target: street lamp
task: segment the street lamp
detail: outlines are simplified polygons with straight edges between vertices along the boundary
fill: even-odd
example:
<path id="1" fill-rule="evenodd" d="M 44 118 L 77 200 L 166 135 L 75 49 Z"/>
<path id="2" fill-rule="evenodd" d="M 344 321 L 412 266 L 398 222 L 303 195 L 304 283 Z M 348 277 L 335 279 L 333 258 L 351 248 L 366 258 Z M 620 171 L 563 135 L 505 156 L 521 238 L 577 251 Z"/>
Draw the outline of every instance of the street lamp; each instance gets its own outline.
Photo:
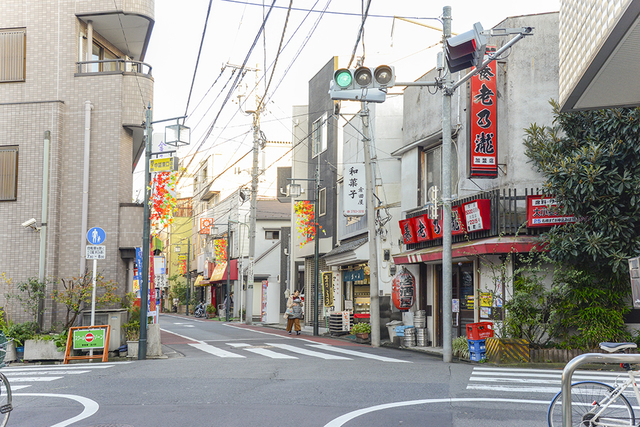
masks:
<path id="1" fill-rule="evenodd" d="M 297 181 L 315 181 L 316 185 L 314 208 L 314 227 L 315 233 L 314 262 L 313 301 L 314 299 L 313 314 L 314 321 L 313 324 L 313 336 L 319 336 L 319 310 L 318 306 L 319 286 L 319 282 L 318 278 L 319 274 L 319 209 L 318 205 L 319 201 L 320 184 L 319 171 L 319 167 L 316 165 L 315 179 L 291 178 L 287 179 L 293 183 L 289 184 L 288 193 L 291 198 L 299 197 L 301 194 L 301 186 L 292 182 Z"/>
<path id="2" fill-rule="evenodd" d="M 189 144 L 190 133 L 189 128 L 179 125 L 178 120 L 187 117 L 183 116 L 174 118 L 155 121 L 152 122 L 152 111 L 150 102 L 146 111 L 145 126 L 145 157 L 144 218 L 142 251 L 143 255 L 142 268 L 140 287 L 141 298 L 140 303 L 140 326 L 138 359 L 142 360 L 146 359 L 147 349 L 147 327 L 149 279 L 150 237 L 150 207 L 149 203 L 150 195 L 150 184 L 151 180 L 150 171 L 150 166 L 152 151 L 152 124 L 157 123 L 175 120 L 178 126 L 177 138 L 164 142 L 177 147 Z"/>

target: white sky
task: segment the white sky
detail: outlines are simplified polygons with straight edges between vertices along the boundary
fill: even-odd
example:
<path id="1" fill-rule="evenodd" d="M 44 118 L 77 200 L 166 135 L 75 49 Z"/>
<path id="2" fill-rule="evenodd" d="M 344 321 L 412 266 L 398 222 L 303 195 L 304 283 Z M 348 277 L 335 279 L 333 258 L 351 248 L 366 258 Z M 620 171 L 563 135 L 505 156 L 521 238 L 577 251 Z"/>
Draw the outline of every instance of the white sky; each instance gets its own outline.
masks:
<path id="1" fill-rule="evenodd" d="M 180 150 L 179 155 L 184 159 L 201 145 L 198 156 L 204 157 L 215 152 L 222 153 L 240 148 L 243 153 L 252 146 L 251 117 L 240 114 L 237 102 L 238 93 L 255 95 L 256 73 L 248 73 L 242 81 L 241 89 L 234 91 L 224 109 L 221 102 L 227 97 L 232 81 L 225 87 L 231 75 L 229 68 L 221 75 L 222 64 L 242 65 L 255 39 L 271 0 L 249 0 L 249 3 L 265 3 L 266 7 L 220 0 L 214 0 L 190 104 L 186 125 L 192 128 L 191 148 Z M 372 0 L 364 33 L 365 65 L 374 66 L 384 63 L 395 66 L 398 81 L 413 81 L 434 67 L 442 32 L 394 19 L 390 16 L 440 18 L 445 4 L 452 7 L 452 31 L 460 33 L 471 30 L 474 22 L 480 22 L 485 29 L 491 28 L 507 17 L 520 15 L 558 11 L 560 0 L 517 1 L 513 0 L 460 0 L 438 1 L 414 0 Z M 361 21 L 362 1 L 350 0 L 296 0 L 292 6 L 299 9 L 291 12 L 284 39 L 287 44 L 279 57 L 267 96 L 269 102 L 260 122 L 268 140 L 291 140 L 291 106 L 307 104 L 308 82 L 332 56 L 340 56 L 340 66 L 346 66 L 353 50 Z M 184 115 L 208 6 L 209 0 L 155 0 L 155 24 L 145 62 L 153 67 L 154 84 L 153 121 Z M 282 33 L 289 3 L 285 0 L 277 0 L 263 32 L 246 64 L 249 68 L 260 68 L 257 94 L 263 95 Z M 203 138 L 218 113 L 220 115 L 209 138 Z M 441 28 L 438 20 L 419 20 L 426 24 Z M 328 5 L 327 14 L 305 12 L 311 8 L 321 12 Z M 362 40 L 355 55 L 362 56 Z M 162 131 L 162 125 L 155 125 L 154 132 Z M 136 181 L 141 179 L 142 173 L 137 172 Z M 267 80 L 263 77 L 266 62 Z M 197 165 L 194 160 L 190 172 Z M 352 16 L 339 13 L 357 14 Z"/>

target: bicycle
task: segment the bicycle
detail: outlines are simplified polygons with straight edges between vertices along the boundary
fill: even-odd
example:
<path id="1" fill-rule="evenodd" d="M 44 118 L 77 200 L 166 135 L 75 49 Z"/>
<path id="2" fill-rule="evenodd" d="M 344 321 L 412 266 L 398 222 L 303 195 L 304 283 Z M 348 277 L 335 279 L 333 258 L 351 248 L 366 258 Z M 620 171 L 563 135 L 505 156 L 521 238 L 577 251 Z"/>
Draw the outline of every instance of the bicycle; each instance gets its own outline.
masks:
<path id="1" fill-rule="evenodd" d="M 8 380 L 4 374 L 0 372 L 0 427 L 6 427 L 12 408 L 12 397 L 10 385 Z M 7 340 L 4 334 L 0 333 L 0 369 L 6 365 L 4 361 L 6 354 L 7 348 L 12 340 Z"/>
<path id="2" fill-rule="evenodd" d="M 571 385 L 571 406 L 573 427 L 603 427 L 636 426 L 634 410 L 628 399 L 623 394 L 628 387 L 632 387 L 638 403 L 640 405 L 640 392 L 636 384 L 636 375 L 640 375 L 640 370 L 632 370 L 629 363 L 621 363 L 622 368 L 625 369 L 629 378 L 619 383 L 617 378 L 614 387 L 604 383 L 595 381 L 580 381 Z M 552 400 L 548 410 L 548 427 L 563 427 L 561 391 Z M 600 344 L 600 348 L 610 353 L 637 348 L 636 343 L 612 343 L 604 342 Z"/>

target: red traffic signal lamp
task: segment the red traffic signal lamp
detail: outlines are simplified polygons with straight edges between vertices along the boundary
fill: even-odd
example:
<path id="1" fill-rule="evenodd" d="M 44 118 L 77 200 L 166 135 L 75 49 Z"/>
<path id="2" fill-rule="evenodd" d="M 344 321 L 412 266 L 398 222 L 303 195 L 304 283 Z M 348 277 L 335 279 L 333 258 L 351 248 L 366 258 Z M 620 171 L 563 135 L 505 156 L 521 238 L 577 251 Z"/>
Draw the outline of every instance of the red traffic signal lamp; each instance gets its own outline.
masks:
<path id="1" fill-rule="evenodd" d="M 486 37 L 482 34 L 483 28 L 479 22 L 473 25 L 473 30 L 457 35 L 446 40 L 445 47 L 445 54 L 450 73 L 454 73 L 468 68 L 481 66 L 484 57 L 487 41 Z"/>
<path id="2" fill-rule="evenodd" d="M 368 67 L 362 66 L 355 69 L 340 68 L 334 72 L 334 77 L 330 84 L 330 89 L 329 93 L 332 100 L 347 100 L 377 102 L 380 103 L 385 101 L 387 88 L 392 87 L 395 83 L 395 72 L 393 67 L 385 65 L 381 65 L 377 67 Z"/>

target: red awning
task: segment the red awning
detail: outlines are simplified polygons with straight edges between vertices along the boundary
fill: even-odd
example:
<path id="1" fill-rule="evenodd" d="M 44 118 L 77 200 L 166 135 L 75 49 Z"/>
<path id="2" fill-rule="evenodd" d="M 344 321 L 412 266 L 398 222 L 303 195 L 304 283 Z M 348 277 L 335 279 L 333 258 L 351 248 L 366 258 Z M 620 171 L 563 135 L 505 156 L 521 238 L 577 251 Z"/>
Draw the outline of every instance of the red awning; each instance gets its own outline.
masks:
<path id="1" fill-rule="evenodd" d="M 227 262 L 221 262 L 216 265 L 208 281 L 203 281 L 200 285 L 213 285 L 218 284 L 225 283 L 227 279 Z M 231 259 L 230 262 L 231 269 L 230 270 L 230 280 L 237 280 L 238 276 L 237 259 Z"/>
<path id="2" fill-rule="evenodd" d="M 531 251 L 534 247 L 538 247 L 538 250 L 542 250 L 539 237 L 527 236 L 505 236 L 474 241 L 457 243 L 452 245 L 452 258 L 474 256 L 488 254 L 501 254 L 513 252 L 518 253 L 526 253 Z M 438 246 L 399 254 L 393 256 L 395 264 L 409 264 L 441 260 L 442 258 L 442 246 Z"/>

